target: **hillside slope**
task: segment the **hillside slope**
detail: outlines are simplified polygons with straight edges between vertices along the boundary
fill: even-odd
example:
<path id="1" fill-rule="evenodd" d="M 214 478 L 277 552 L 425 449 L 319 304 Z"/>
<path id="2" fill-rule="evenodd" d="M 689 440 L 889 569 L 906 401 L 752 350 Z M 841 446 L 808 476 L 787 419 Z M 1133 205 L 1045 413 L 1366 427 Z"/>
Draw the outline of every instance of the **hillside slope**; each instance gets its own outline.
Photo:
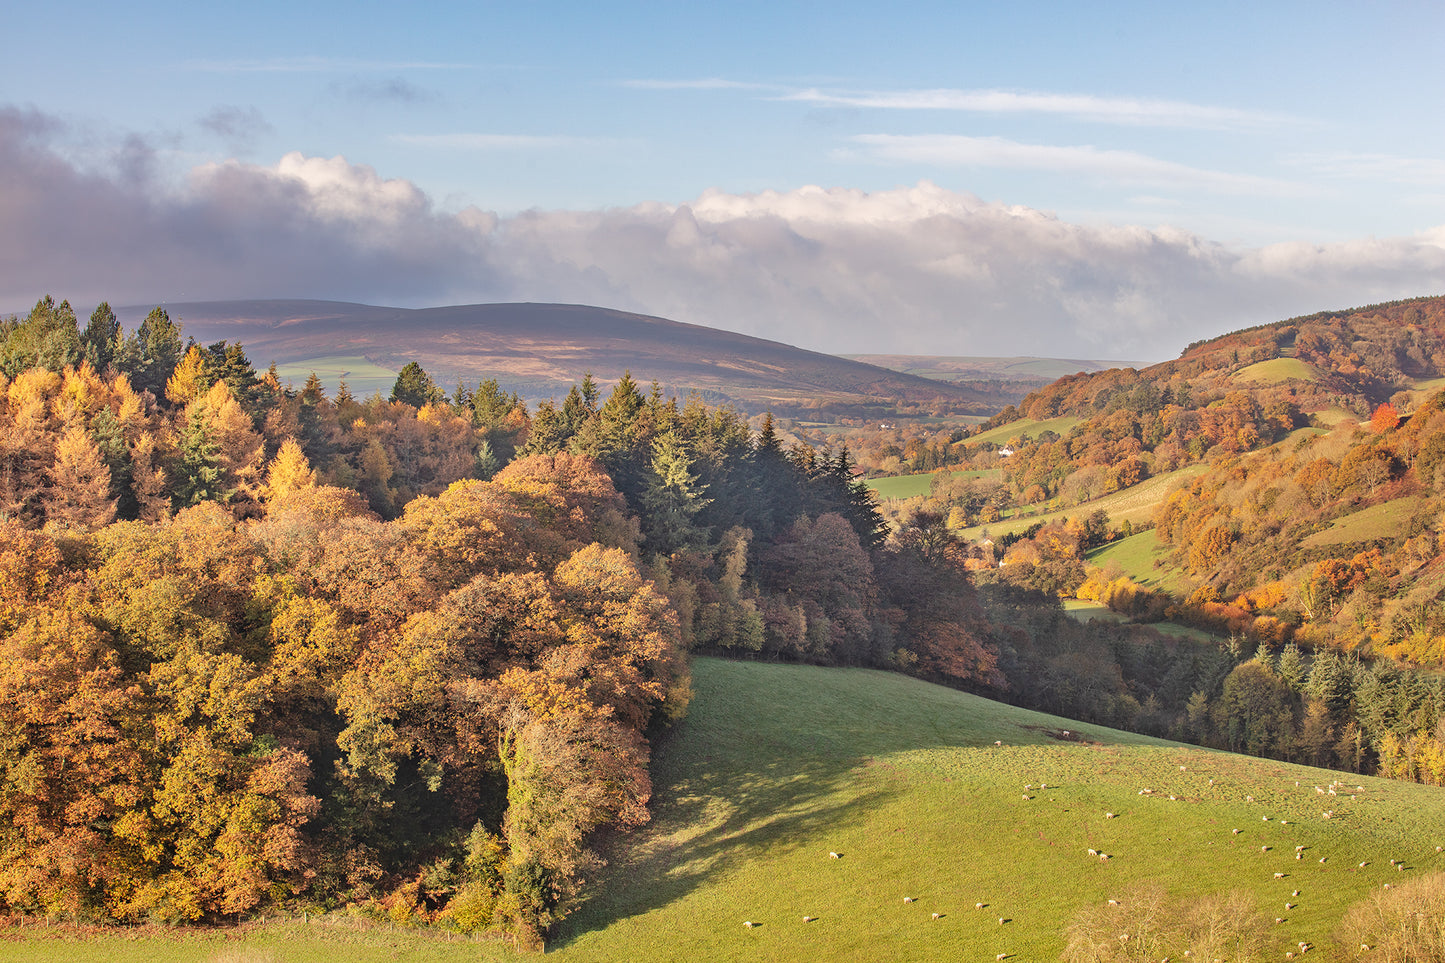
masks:
<path id="1" fill-rule="evenodd" d="M 1437 789 L 1209 751 L 1046 716 L 889 673 L 700 659 L 693 668 L 696 693 L 689 716 L 656 751 L 652 824 L 612 842 L 612 861 L 594 887 L 595 896 L 550 940 L 547 957 L 564 961 L 986 959 L 989 952 L 1023 960 L 1057 959 L 1069 920 L 1154 880 L 1180 898 L 1243 890 L 1267 920 L 1262 959 L 1275 959 L 1302 940 L 1323 947 L 1348 906 L 1382 889 L 1445 867 L 1445 808 Z M 334 959 L 421 961 L 526 959 L 493 944 L 385 927 L 365 929 L 335 919 L 146 941 L 111 936 L 85 942 L 94 957 L 161 960 L 282 959 L 296 963 Z M 7 943 L 7 958 L 31 962 L 74 958 L 74 944 L 33 938 Z"/>
<path id="2" fill-rule="evenodd" d="M 770 408 L 781 413 L 836 408 L 887 411 L 894 406 L 973 414 L 993 414 L 997 407 L 988 396 L 970 389 L 740 334 L 648 316 L 588 306 L 557 304 L 486 304 L 406 309 L 336 302 L 275 300 L 169 304 L 166 309 L 199 341 L 230 340 L 244 343 L 253 361 L 263 367 L 273 361 L 303 368 L 308 361 L 355 355 L 392 371 L 416 360 L 443 386 L 495 377 L 504 389 L 532 398 L 560 397 L 589 370 L 603 384 L 615 381 L 629 368 L 638 379 L 660 381 L 667 392 L 684 395 L 695 390 L 713 402 L 731 401 L 752 412 Z M 116 312 L 127 327 L 136 324 L 148 309 L 128 308 Z"/>

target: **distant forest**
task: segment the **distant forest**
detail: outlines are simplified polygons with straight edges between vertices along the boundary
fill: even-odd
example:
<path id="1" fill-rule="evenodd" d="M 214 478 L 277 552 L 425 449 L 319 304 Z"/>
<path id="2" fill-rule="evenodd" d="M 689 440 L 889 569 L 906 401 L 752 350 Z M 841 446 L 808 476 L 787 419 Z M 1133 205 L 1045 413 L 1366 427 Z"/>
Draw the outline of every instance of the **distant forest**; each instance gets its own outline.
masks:
<path id="1" fill-rule="evenodd" d="M 103 304 L 83 328 L 67 304 L 47 299 L 0 326 L 0 895 L 9 910 L 127 921 L 233 920 L 268 908 L 352 905 L 382 917 L 501 934 L 532 948 L 585 896 L 599 830 L 647 820 L 649 741 L 687 711 L 689 652 L 889 668 L 1075 717 L 1273 755 L 1433 781 L 1445 695 L 1441 679 L 1323 644 L 1323 637 L 1214 645 L 1163 636 L 1146 627 L 1077 623 L 1063 614 L 1057 595 L 1090 579 L 1080 549 L 1115 534 L 1105 518 L 1041 528 L 1009 546 L 1021 564 L 985 570 L 944 504 L 886 524 L 847 447 L 782 446 L 770 417 L 757 433 L 733 410 L 665 396 L 626 377 L 604 394 L 590 378 L 535 411 L 490 381 L 445 392 L 416 364 L 402 370 L 389 398 L 328 397 L 314 376 L 298 390 L 252 367 L 241 344 L 191 344 L 161 308 L 127 333 Z M 1158 470 L 1157 454 L 1140 446 L 1141 475 Z"/>

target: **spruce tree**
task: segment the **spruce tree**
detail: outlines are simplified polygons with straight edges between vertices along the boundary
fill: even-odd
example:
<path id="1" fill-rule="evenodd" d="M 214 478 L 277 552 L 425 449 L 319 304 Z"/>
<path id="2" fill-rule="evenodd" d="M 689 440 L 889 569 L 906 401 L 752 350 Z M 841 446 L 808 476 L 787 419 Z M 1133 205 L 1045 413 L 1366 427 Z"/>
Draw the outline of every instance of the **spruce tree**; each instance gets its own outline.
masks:
<path id="1" fill-rule="evenodd" d="M 684 550 L 702 550 L 708 541 L 709 532 L 695 523 L 695 516 L 710 502 L 692 469 L 692 461 L 683 445 L 674 433 L 669 433 L 654 440 L 652 447 L 651 471 L 642 498 L 644 509 L 642 521 L 647 545 L 654 552 L 665 555 Z"/>

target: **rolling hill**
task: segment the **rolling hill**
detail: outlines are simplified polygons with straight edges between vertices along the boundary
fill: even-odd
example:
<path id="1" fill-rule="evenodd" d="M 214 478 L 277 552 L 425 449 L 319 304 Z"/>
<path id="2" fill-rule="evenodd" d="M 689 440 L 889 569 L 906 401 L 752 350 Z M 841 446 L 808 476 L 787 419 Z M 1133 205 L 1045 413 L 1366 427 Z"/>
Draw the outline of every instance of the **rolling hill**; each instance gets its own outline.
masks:
<path id="1" fill-rule="evenodd" d="M 615 839 L 595 896 L 552 937 L 546 957 L 564 961 L 986 959 L 988 954 L 1022 961 L 1058 958 L 1067 924 L 1085 911 L 1117 913 L 1120 928 L 1131 928 L 1130 900 L 1150 882 L 1192 902 L 1238 890 L 1264 919 L 1260 959 L 1279 959 L 1301 941 L 1326 948 L 1348 906 L 1444 867 L 1445 815 L 1438 789 L 1211 751 L 1047 716 L 889 673 L 700 659 L 694 667 L 695 696 L 688 718 L 655 750 L 653 821 L 637 834 Z M 96 958 L 307 963 L 332 959 L 433 961 L 520 958 L 496 944 L 333 917 L 144 939 L 131 932 L 93 937 L 80 944 Z M 7 958 L 19 961 L 74 959 L 76 943 L 36 935 L 6 943 Z"/>
<path id="2" fill-rule="evenodd" d="M 891 414 L 897 409 L 957 414 L 993 414 L 999 407 L 994 398 L 976 390 L 730 332 L 648 316 L 588 306 L 556 304 L 486 304 L 406 309 L 327 301 L 267 300 L 168 304 L 167 310 L 198 342 L 240 341 L 259 368 L 275 362 L 301 381 L 310 369 L 338 381 L 344 376 L 355 394 L 388 389 L 398 370 L 411 360 L 419 363 L 447 390 L 460 379 L 473 383 L 489 378 L 531 400 L 561 396 L 588 371 L 606 385 L 629 370 L 643 382 L 656 379 L 670 395 L 696 392 L 712 403 L 732 403 L 750 413 L 770 409 L 779 413 L 836 412 Z M 149 308 L 124 308 L 116 312 L 125 326 L 134 327 Z"/>

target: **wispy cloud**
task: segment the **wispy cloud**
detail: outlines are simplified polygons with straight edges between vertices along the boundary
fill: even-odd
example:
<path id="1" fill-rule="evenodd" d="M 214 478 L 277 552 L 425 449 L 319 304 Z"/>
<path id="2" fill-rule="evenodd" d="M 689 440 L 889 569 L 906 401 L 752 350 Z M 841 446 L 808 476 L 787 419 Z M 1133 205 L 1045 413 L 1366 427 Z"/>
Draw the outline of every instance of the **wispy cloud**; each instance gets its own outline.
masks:
<path id="1" fill-rule="evenodd" d="M 1131 151 L 1102 149 L 1090 145 L 1070 146 L 1027 144 L 999 137 L 975 137 L 959 135 L 908 135 L 870 134 L 850 138 L 870 157 L 878 161 L 953 166 L 1028 169 L 1089 176 L 1112 182 L 1188 187 L 1226 194 L 1251 194 L 1263 192 L 1293 197 L 1308 193 L 1304 187 L 1277 179 L 1197 168 Z"/>
<path id="2" fill-rule="evenodd" d="M 394 103 L 415 104 L 437 99 L 434 92 L 417 86 L 400 77 L 377 80 L 354 79 L 347 81 L 334 81 L 329 88 L 333 95 L 349 100 L 366 103 Z"/>
<path id="3" fill-rule="evenodd" d="M 305 57 L 184 61 L 178 65 L 179 69 L 223 73 L 303 73 L 348 72 L 372 72 L 414 70 L 461 70 L 480 69 L 480 65 L 471 63 L 416 61 L 373 61 L 312 56 Z"/>
<path id="4" fill-rule="evenodd" d="M 875 109 L 957 111 L 999 114 L 1043 114 L 1062 115 L 1081 120 L 1122 125 L 1211 129 L 1259 128 L 1283 124 L 1298 125 L 1304 122 L 1285 115 L 1159 99 L 1097 97 L 1093 95 L 987 89 L 934 89 L 891 91 L 831 91 L 814 88 L 782 94 L 778 99 L 832 106 Z"/>
<path id="5" fill-rule="evenodd" d="M 775 91 L 780 89 L 780 85 L 731 80 L 720 78 L 704 78 L 700 79 L 632 79 L 621 81 L 622 86 L 635 89 L 654 90 L 768 90 Z"/>
<path id="6" fill-rule="evenodd" d="M 398 143 L 433 148 L 473 151 L 503 151 L 608 146 L 620 143 L 616 138 L 595 138 L 561 135 L 538 135 L 463 133 L 443 134 L 394 134 L 390 139 Z"/>
<path id="7" fill-rule="evenodd" d="M 1286 163 L 1323 176 L 1435 186 L 1445 183 L 1445 159 L 1405 157 L 1380 153 L 1329 152 L 1293 155 L 1284 159 Z"/>
<path id="8" fill-rule="evenodd" d="M 245 153 L 256 139 L 273 131 L 273 127 L 255 107 L 243 107 L 232 105 L 221 105 L 212 109 L 198 121 L 200 127 L 223 140 L 234 153 Z"/>

